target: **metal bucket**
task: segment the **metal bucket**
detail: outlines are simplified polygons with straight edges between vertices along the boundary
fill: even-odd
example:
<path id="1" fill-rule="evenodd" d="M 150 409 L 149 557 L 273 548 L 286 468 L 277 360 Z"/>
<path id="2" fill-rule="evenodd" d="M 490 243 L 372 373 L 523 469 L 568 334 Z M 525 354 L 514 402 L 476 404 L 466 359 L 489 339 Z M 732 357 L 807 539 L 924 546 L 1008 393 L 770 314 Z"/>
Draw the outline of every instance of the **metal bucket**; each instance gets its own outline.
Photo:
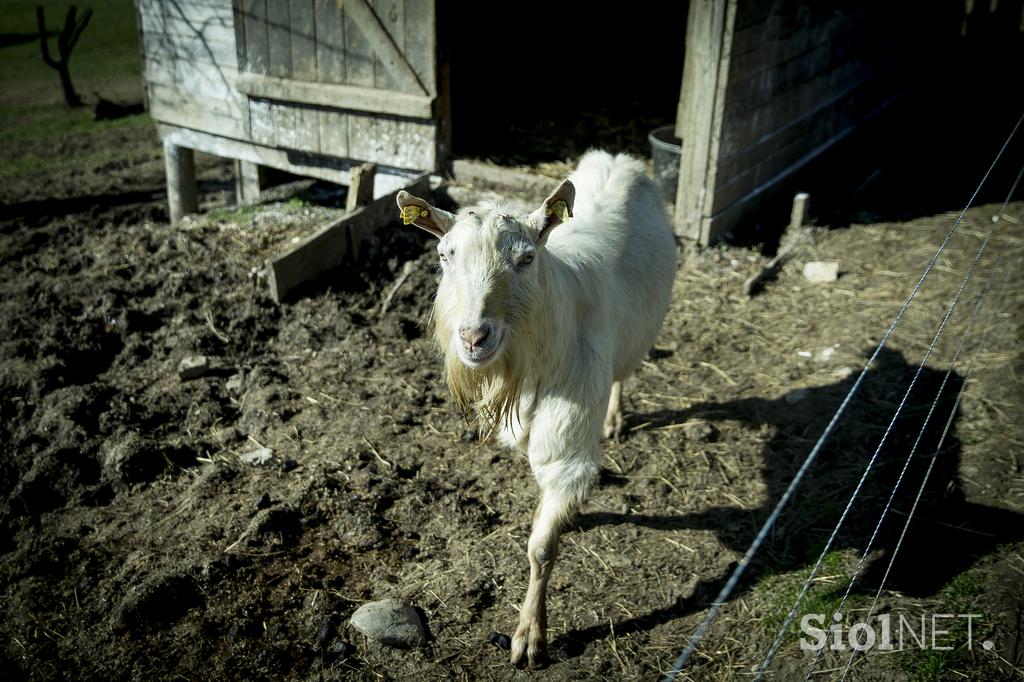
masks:
<path id="1" fill-rule="evenodd" d="M 658 127 L 647 136 L 651 147 L 651 156 L 653 164 L 653 171 L 655 183 L 660 187 L 665 199 L 674 204 L 677 191 L 682 140 L 675 136 L 673 125 Z"/>

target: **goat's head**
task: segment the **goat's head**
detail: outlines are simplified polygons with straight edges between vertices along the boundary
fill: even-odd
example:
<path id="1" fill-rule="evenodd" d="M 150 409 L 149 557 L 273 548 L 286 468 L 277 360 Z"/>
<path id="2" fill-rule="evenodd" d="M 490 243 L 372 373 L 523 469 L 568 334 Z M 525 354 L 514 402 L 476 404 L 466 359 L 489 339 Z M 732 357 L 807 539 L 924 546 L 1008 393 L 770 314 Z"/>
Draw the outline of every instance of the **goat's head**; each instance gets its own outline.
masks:
<path id="1" fill-rule="evenodd" d="M 403 191 L 396 197 L 405 223 L 415 225 L 435 236 L 443 275 L 435 305 L 435 333 L 447 356 L 455 355 L 465 367 L 474 370 L 488 368 L 500 358 L 515 335 L 526 331 L 533 302 L 539 294 L 538 264 L 547 238 L 554 227 L 571 217 L 575 188 L 567 179 L 532 213 L 519 217 L 509 215 L 501 206 L 489 205 L 464 209 L 453 215 Z"/>

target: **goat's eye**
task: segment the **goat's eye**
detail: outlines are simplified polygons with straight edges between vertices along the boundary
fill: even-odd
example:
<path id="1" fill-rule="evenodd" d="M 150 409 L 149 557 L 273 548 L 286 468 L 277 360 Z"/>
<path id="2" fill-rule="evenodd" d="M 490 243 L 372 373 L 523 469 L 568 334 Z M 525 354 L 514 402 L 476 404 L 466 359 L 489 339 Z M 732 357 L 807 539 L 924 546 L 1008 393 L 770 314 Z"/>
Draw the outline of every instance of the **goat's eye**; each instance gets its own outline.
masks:
<path id="1" fill-rule="evenodd" d="M 533 262 L 534 258 L 534 253 L 531 251 L 523 253 L 517 260 L 516 265 L 517 268 L 522 269 L 528 266 Z"/>

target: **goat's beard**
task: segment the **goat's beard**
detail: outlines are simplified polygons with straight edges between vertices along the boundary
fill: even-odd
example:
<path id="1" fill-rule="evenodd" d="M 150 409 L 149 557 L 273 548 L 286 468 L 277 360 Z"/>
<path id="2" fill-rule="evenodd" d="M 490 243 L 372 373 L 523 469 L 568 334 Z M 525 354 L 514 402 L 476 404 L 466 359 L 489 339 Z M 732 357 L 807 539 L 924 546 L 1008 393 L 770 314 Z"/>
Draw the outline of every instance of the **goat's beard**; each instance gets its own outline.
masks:
<path id="1" fill-rule="evenodd" d="M 444 368 L 447 385 L 457 407 L 464 415 L 475 414 L 482 426 L 481 433 L 484 439 L 500 426 L 509 427 L 518 417 L 518 409 L 529 364 L 523 361 L 521 340 L 512 328 L 505 328 L 506 339 L 498 357 L 483 368 L 472 368 L 463 363 L 453 343 L 452 330 L 437 322 L 435 317 L 435 340 L 444 353 Z"/>
<path id="2" fill-rule="evenodd" d="M 508 338 L 497 360 L 482 368 L 470 368 L 463 363 L 457 352 L 448 345 L 445 349 L 445 374 L 449 390 L 458 408 L 464 414 L 475 413 L 483 428 L 482 433 L 485 437 L 500 425 L 510 426 L 518 416 L 518 408 L 522 391 L 524 366 L 519 360 L 515 338 Z"/>

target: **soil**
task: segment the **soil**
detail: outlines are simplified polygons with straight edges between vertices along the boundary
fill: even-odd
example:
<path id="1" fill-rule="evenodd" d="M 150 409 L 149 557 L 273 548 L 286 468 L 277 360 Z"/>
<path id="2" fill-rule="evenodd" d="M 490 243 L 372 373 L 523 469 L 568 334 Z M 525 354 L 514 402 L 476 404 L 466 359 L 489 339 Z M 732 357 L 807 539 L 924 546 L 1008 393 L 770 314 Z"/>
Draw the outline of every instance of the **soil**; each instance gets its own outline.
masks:
<path id="1" fill-rule="evenodd" d="M 755 249 L 684 249 L 671 311 L 652 357 L 626 386 L 627 434 L 607 447 L 601 485 L 564 542 L 549 592 L 551 662 L 532 673 L 510 668 L 499 634 L 511 634 L 527 580 L 525 546 L 537 490 L 524 457 L 479 440 L 475 426 L 455 413 L 427 329 L 437 270 L 430 243 L 418 232 L 395 225 L 383 231 L 373 260 L 345 269 L 294 303 L 274 304 L 258 272 L 264 258 L 338 213 L 309 200 L 331 192 L 306 185 L 300 197 L 233 212 L 230 165 L 209 157 L 199 160 L 204 213 L 173 227 L 167 223 L 159 142 L 151 127 L 137 126 L 90 137 L 91 144 L 143 149 L 128 160 L 11 178 L 0 187 L 0 315 L 6 331 L 0 343 L 0 490 L 6 503 L 0 516 L 0 668 L 7 679 L 653 679 L 669 667 L 864 365 L 956 216 L 941 212 L 895 223 L 862 218 L 846 229 L 801 232 L 795 258 L 752 300 L 741 294 L 743 282 L 769 260 Z M 951 409 L 951 427 L 882 600 L 886 610 L 919 616 L 946 606 L 951 582 L 972 577 L 970 605 L 995 652 L 959 647 L 944 669 L 987 679 L 1015 679 L 1022 666 L 1024 494 L 1020 418 L 1024 291 L 1020 267 L 1021 203 L 1012 203 L 1005 221 L 892 431 L 814 590 L 844 588 L 936 394 L 941 397 L 855 594 L 873 596 Z M 999 205 L 973 208 L 861 387 L 839 427 L 687 671 L 691 679 L 727 679 L 753 671 L 859 480 Z M 377 646 L 347 625 L 350 614 L 364 602 L 392 596 L 418 608 L 430 631 L 427 647 L 405 651 Z M 854 669 L 856 679 L 915 679 L 921 671 L 894 662 L 899 656 L 869 656 Z M 1002 273 L 951 374 L 943 381 L 982 286 L 992 272 Z M 800 273 L 807 260 L 839 260 L 842 277 L 832 285 L 807 282 Z M 810 660 L 791 640 L 772 668 L 784 680 Z M 179 362 L 197 354 L 211 359 L 207 373 L 180 379 Z M 409 260 L 416 265 L 382 317 L 379 306 Z M 240 458 L 262 446 L 273 454 L 262 466 Z"/>

